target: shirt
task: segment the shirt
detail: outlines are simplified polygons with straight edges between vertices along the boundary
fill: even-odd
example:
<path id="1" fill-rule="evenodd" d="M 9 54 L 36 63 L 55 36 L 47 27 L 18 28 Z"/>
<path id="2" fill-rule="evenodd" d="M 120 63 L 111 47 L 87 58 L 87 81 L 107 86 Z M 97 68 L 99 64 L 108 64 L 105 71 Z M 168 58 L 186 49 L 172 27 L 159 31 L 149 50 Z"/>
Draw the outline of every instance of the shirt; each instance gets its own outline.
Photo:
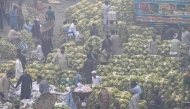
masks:
<path id="1" fill-rule="evenodd" d="M 47 81 L 45 80 L 41 80 L 41 82 L 39 84 L 39 91 L 42 93 L 49 93 L 49 86 Z"/>
<path id="2" fill-rule="evenodd" d="M 139 88 L 141 87 L 137 85 L 134 89 L 137 95 L 138 93 L 140 95 L 142 92 L 141 88 Z"/>
<path id="3" fill-rule="evenodd" d="M 129 109 L 139 109 L 139 104 L 140 98 L 138 94 L 134 94 L 131 98 L 129 104 Z"/>
<path id="4" fill-rule="evenodd" d="M 51 20 L 55 20 L 55 16 L 53 11 L 50 10 L 46 12 L 48 18 L 46 18 L 47 21 Z"/>
<path id="5" fill-rule="evenodd" d="M 156 105 L 160 105 L 162 101 L 161 97 L 159 96 L 154 96 L 154 102 Z"/>
<path id="6" fill-rule="evenodd" d="M 26 44 L 26 42 L 25 44 L 22 40 L 19 44 L 19 47 L 22 52 L 25 51 L 29 50 L 28 49 L 28 46 Z"/>
<path id="7" fill-rule="evenodd" d="M 103 14 L 106 15 L 107 15 L 107 14 L 110 10 L 108 5 L 105 5 L 103 9 Z"/>
<path id="8" fill-rule="evenodd" d="M 102 83 L 102 79 L 98 76 L 97 75 L 95 79 L 92 75 L 92 84 L 97 85 L 101 85 Z"/>
<path id="9" fill-rule="evenodd" d="M 98 36 L 98 29 L 94 28 L 93 27 L 90 31 L 90 35 L 93 36 Z"/>
<path id="10" fill-rule="evenodd" d="M 109 38 L 108 42 L 106 39 L 102 42 L 102 50 L 106 49 L 108 46 L 112 46 L 112 42 Z"/>
<path id="11" fill-rule="evenodd" d="M 32 25 L 28 24 L 25 23 L 23 27 L 23 30 L 30 31 L 32 30 Z"/>

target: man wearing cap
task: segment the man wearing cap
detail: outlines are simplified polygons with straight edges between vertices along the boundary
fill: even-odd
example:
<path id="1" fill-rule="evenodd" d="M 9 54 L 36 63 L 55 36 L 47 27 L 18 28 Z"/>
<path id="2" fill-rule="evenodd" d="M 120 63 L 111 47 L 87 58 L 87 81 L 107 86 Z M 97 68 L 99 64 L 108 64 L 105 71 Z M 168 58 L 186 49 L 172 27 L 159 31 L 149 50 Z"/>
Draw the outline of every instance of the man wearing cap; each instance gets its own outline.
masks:
<path id="1" fill-rule="evenodd" d="M 131 89 L 130 92 L 132 96 L 129 103 L 129 109 L 139 109 L 139 104 L 140 98 L 138 94 L 137 95 L 134 89 Z"/>
<path id="2" fill-rule="evenodd" d="M 171 40 L 171 42 L 170 47 L 171 45 L 170 51 L 170 55 L 176 57 L 174 56 L 180 57 L 180 46 L 184 46 L 186 44 L 182 44 L 177 38 L 178 38 L 178 34 L 176 32 L 173 37 L 174 39 Z"/>
<path id="3" fill-rule="evenodd" d="M 92 84 L 97 85 L 101 85 L 102 83 L 102 79 L 98 76 L 96 74 L 97 72 L 96 71 L 92 71 Z"/>

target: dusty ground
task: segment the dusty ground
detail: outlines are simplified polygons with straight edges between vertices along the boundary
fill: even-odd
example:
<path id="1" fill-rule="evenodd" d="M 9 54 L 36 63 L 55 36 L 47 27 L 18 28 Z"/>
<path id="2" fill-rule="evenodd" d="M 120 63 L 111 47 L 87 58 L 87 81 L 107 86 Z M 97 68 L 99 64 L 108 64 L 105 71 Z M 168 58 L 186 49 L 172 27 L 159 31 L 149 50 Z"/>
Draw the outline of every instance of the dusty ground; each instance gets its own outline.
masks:
<path id="1" fill-rule="evenodd" d="M 54 48 L 60 47 L 63 43 L 62 37 L 58 35 L 60 33 L 60 29 L 62 26 L 64 19 L 64 10 L 74 4 L 75 4 L 75 0 L 66 0 L 64 1 L 62 0 L 62 3 L 60 4 L 54 4 L 44 3 L 44 6 L 45 4 L 48 8 L 48 6 L 52 6 L 52 10 L 54 11 L 56 19 L 56 25 L 54 29 L 54 34 L 52 42 L 53 41 Z M 1 35 L 5 36 L 7 35 L 10 29 L 10 26 L 7 26 L 5 23 L 4 27 L 5 25 L 4 30 L 5 32 L 4 33 L 0 33 L 0 37 Z M 4 59 L 0 59 L 0 64 L 5 62 L 8 60 Z M 49 9 L 46 9 L 42 12 L 45 12 Z"/>

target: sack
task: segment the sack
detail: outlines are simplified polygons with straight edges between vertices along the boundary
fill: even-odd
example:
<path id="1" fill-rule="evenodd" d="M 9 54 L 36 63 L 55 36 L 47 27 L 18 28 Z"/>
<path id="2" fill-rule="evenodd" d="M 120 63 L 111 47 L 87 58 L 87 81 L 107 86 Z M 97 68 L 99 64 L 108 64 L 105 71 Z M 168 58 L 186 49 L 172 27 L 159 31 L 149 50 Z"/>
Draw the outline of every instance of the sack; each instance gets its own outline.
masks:
<path id="1" fill-rule="evenodd" d="M 117 16 L 115 11 L 109 11 L 108 14 L 108 20 L 111 21 L 117 20 Z"/>

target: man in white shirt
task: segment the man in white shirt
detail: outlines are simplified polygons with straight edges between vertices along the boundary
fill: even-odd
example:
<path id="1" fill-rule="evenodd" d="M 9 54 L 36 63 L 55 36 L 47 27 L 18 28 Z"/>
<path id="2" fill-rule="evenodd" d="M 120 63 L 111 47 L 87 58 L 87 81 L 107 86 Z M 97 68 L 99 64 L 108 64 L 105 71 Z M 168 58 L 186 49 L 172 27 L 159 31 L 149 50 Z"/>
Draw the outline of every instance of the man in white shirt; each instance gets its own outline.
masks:
<path id="1" fill-rule="evenodd" d="M 96 71 L 92 71 L 92 84 L 95 85 L 101 85 L 102 83 L 102 79 L 98 76 L 96 75 Z"/>
<path id="2" fill-rule="evenodd" d="M 69 32 L 73 32 L 75 36 L 75 41 L 78 42 L 79 41 L 80 33 L 77 31 L 76 30 L 77 21 L 75 20 L 73 20 L 73 22 L 70 27 L 69 30 Z M 73 36 L 73 34 L 69 34 L 69 36 Z"/>

